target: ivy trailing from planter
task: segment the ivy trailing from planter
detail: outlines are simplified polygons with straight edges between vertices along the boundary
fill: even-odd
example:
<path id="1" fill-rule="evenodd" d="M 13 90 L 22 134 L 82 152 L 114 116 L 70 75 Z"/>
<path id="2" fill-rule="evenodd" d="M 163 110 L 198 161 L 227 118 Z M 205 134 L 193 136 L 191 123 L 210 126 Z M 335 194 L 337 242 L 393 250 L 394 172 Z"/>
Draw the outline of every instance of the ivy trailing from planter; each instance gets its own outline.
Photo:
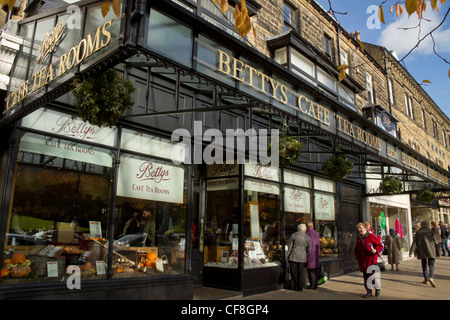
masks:
<path id="1" fill-rule="evenodd" d="M 348 158 L 345 154 L 334 154 L 325 161 L 322 165 L 322 173 L 328 176 L 331 180 L 335 181 L 339 181 L 349 176 L 353 171 L 354 164 Z"/>
<path id="2" fill-rule="evenodd" d="M 134 93 L 135 89 L 131 82 L 126 80 L 114 69 L 110 69 L 100 75 L 83 81 L 79 79 L 75 79 L 73 83 L 74 87 L 73 92 L 74 98 L 74 105 L 80 116 L 83 120 L 100 127 L 106 126 L 110 127 L 114 126 L 125 111 L 130 108 L 133 104 L 132 94 Z"/>
<path id="3" fill-rule="evenodd" d="M 398 194 L 402 192 L 403 188 L 403 186 L 401 182 L 397 177 L 391 176 L 387 176 L 382 179 L 382 180 L 379 187 L 382 193 L 394 195 L 392 194 Z"/>
<path id="4" fill-rule="evenodd" d="M 419 190 L 416 196 L 416 200 L 423 203 L 430 203 L 434 200 L 435 196 L 434 192 L 431 190 L 425 187 L 424 187 L 420 190 Z"/>
<path id="5" fill-rule="evenodd" d="M 302 149 L 302 143 L 293 137 L 286 134 L 281 134 L 279 137 L 279 166 L 286 168 L 296 163 L 301 155 Z M 268 148 L 268 154 L 271 155 L 271 143 Z"/>

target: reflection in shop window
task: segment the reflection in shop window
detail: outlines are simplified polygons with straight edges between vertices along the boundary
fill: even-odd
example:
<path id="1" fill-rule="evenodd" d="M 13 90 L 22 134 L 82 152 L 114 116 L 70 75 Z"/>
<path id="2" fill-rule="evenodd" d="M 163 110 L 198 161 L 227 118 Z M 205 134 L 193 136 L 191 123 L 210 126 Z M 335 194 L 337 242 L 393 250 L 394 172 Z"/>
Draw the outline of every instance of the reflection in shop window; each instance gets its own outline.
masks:
<path id="1" fill-rule="evenodd" d="M 336 203 L 334 195 L 319 192 L 315 192 L 314 202 L 315 204 L 315 212 L 316 230 L 318 231 L 320 238 L 320 252 L 319 256 L 323 258 L 338 258 L 338 229 L 336 213 Z"/>
<path id="2" fill-rule="evenodd" d="M 285 187 L 284 210 L 285 208 L 285 224 L 286 238 L 288 238 L 297 231 L 297 226 L 302 223 L 306 224 L 306 220 L 307 221 L 312 219 L 311 214 L 311 195 L 310 191 L 304 189 L 289 187 Z"/>
<path id="3" fill-rule="evenodd" d="M 5 243 L 2 268 L 9 269 L 9 276 L 3 280 L 2 285 L 18 284 L 28 282 L 61 281 L 66 275 L 66 268 L 71 265 L 80 267 L 82 279 L 106 279 L 106 252 L 105 248 L 109 215 L 110 190 L 112 158 L 109 151 L 64 140 L 27 133 L 21 139 L 15 170 L 11 209 L 7 222 Z M 27 274 L 15 272 L 22 264 L 28 265 Z"/>
<path id="4" fill-rule="evenodd" d="M 257 268 L 281 265 L 283 261 L 283 255 L 281 233 L 280 205 L 279 200 L 280 189 L 278 185 L 264 181 L 247 179 L 244 185 L 246 203 L 245 201 L 244 226 L 245 245 L 244 260 L 244 268 Z"/>
<path id="5" fill-rule="evenodd" d="M 115 278 L 161 276 L 175 274 L 183 274 L 185 265 L 187 188 L 186 179 L 186 173 L 183 168 L 158 160 L 129 155 L 123 155 L 120 160 L 116 206 L 116 212 L 114 236 L 114 247 L 113 272 Z"/>

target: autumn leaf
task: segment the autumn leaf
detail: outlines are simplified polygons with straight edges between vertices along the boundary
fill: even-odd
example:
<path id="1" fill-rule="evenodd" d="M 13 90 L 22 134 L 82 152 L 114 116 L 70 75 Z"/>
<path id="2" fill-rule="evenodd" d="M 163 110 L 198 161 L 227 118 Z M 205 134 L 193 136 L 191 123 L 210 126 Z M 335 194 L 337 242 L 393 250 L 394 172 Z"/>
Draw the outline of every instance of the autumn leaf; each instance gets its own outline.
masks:
<path id="1" fill-rule="evenodd" d="M 449 74 L 448 75 L 450 79 L 450 68 L 449 70 Z"/>
<path id="2" fill-rule="evenodd" d="M 340 71 L 339 78 L 338 77 L 339 81 L 340 83 L 346 76 L 346 70 L 347 68 L 348 70 L 349 66 L 345 64 L 341 65 L 336 69 Z"/>
<path id="3" fill-rule="evenodd" d="M 380 5 L 379 8 L 378 16 L 380 20 L 384 25 L 385 23 L 384 13 L 382 5 Z"/>
<path id="4" fill-rule="evenodd" d="M 341 70 L 339 76 L 339 82 L 340 82 L 347 77 L 346 76 L 345 70 Z"/>
<path id="5" fill-rule="evenodd" d="M 105 2 L 104 2 L 101 7 L 101 12 L 103 17 L 105 17 L 109 11 L 110 7 L 110 3 L 109 0 Z"/>
<path id="6" fill-rule="evenodd" d="M 1 3 L 2 7 L 9 2 L 7 1 L 9 0 L 0 0 L 0 5 Z"/>
<path id="7" fill-rule="evenodd" d="M 229 8 L 229 5 L 228 0 L 218 0 L 219 4 L 221 8 L 221 10 L 224 14 Z"/>
<path id="8" fill-rule="evenodd" d="M 364 49 L 362 41 L 359 39 L 357 39 L 358 42 L 360 46 L 363 53 L 364 53 Z"/>
<path id="9" fill-rule="evenodd" d="M 416 12 L 419 4 L 419 0 L 405 0 L 405 7 L 409 15 L 409 16 L 415 12 Z"/>
<path id="10" fill-rule="evenodd" d="M 425 0 L 418 0 L 418 4 L 416 12 L 417 12 L 419 19 L 423 18 L 422 17 L 422 12 L 425 11 L 426 11 L 426 4 Z"/>
<path id="11" fill-rule="evenodd" d="M 403 12 L 403 7 L 399 4 L 397 2 L 396 7 L 396 16 L 399 17 Z"/>
<path id="12" fill-rule="evenodd" d="M 431 4 L 433 10 L 438 10 L 437 5 L 437 1 L 439 0 L 430 0 Z"/>
<path id="13" fill-rule="evenodd" d="M 432 83 L 428 80 L 423 80 L 422 83 L 430 83 L 430 84 Z"/>
<path id="14" fill-rule="evenodd" d="M 8 6 L 10 11 L 11 10 L 12 10 L 16 1 L 17 0 L 7 0 Z"/>
<path id="15" fill-rule="evenodd" d="M 249 15 L 246 15 L 245 14 L 243 23 L 239 31 L 239 32 L 242 38 L 243 37 L 249 33 L 251 29 L 251 23 Z"/>
<path id="16" fill-rule="evenodd" d="M 390 9 L 390 13 L 393 13 L 393 7 L 395 6 L 391 5 Z"/>
<path id="17" fill-rule="evenodd" d="M 238 5 L 236 4 L 234 13 L 235 23 L 235 29 L 238 30 L 242 24 L 243 20 L 243 16 L 240 10 Z"/>
<path id="18" fill-rule="evenodd" d="M 117 17 L 120 16 L 120 1 L 122 0 L 113 0 L 113 9 Z"/>

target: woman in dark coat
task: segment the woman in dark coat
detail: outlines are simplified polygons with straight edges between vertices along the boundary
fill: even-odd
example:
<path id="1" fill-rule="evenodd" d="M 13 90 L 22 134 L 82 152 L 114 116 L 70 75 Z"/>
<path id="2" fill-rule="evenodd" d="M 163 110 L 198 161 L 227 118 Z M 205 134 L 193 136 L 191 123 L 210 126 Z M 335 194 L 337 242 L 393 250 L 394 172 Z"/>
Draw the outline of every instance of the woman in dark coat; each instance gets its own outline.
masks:
<path id="1" fill-rule="evenodd" d="M 401 240 L 398 234 L 396 234 L 395 230 L 391 228 L 390 230 L 389 228 L 389 234 L 385 239 L 385 249 L 387 249 L 388 255 L 388 263 L 391 264 L 391 270 L 395 270 L 394 269 L 393 265 L 395 264 L 396 266 L 396 270 L 399 271 L 399 267 L 398 266 L 400 263 L 402 259 L 401 246 Z"/>
<path id="2" fill-rule="evenodd" d="M 355 257 L 358 263 L 360 270 L 363 274 L 364 282 L 364 286 L 366 290 L 367 294 L 364 296 L 365 298 L 372 297 L 372 288 L 367 287 L 367 280 L 373 273 L 367 273 L 368 267 L 376 263 L 378 254 L 382 251 L 383 247 L 380 241 L 374 234 L 369 232 L 366 228 L 365 223 L 358 223 L 356 227 L 357 227 L 359 234 L 356 243 L 354 251 Z M 379 296 L 380 292 L 380 288 L 376 288 L 376 296 Z"/>
<path id="3" fill-rule="evenodd" d="M 303 270 L 306 264 L 307 260 L 307 256 L 311 250 L 311 241 L 310 237 L 306 233 L 306 225 L 301 223 L 298 227 L 298 231 L 292 234 L 289 245 L 288 254 L 287 252 L 288 261 L 292 275 L 292 278 L 294 282 L 294 289 L 298 291 L 302 291 L 304 284 L 303 274 Z"/>
<path id="4" fill-rule="evenodd" d="M 318 276 L 320 265 L 319 257 L 320 249 L 320 242 L 319 235 L 313 228 L 313 221 L 308 221 L 306 225 L 308 229 L 307 228 L 306 234 L 310 237 L 311 241 L 311 250 L 307 257 L 307 268 L 310 285 L 307 289 L 317 289 Z"/>

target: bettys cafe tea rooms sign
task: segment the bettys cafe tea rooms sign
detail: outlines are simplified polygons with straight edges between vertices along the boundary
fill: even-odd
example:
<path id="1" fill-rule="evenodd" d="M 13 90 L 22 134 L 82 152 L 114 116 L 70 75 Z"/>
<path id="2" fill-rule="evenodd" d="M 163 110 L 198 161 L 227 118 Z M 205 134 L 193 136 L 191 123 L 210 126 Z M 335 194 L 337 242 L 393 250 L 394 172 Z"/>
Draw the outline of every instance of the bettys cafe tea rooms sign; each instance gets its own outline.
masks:
<path id="1" fill-rule="evenodd" d="M 113 18 L 97 28 L 93 33 L 89 34 L 75 45 L 67 52 L 61 55 L 55 63 L 51 63 L 47 66 L 43 66 L 27 80 L 21 84 L 17 90 L 10 92 L 6 99 L 6 108 L 5 113 L 11 110 L 18 104 L 28 97 L 32 95 L 37 91 L 68 72 L 92 55 L 106 47 L 111 43 L 112 34 L 111 30 L 112 24 L 120 18 Z M 42 64 L 47 58 L 61 43 L 67 37 L 69 30 L 63 20 L 44 36 L 43 40 L 39 48 L 39 55 L 34 62 Z"/>

